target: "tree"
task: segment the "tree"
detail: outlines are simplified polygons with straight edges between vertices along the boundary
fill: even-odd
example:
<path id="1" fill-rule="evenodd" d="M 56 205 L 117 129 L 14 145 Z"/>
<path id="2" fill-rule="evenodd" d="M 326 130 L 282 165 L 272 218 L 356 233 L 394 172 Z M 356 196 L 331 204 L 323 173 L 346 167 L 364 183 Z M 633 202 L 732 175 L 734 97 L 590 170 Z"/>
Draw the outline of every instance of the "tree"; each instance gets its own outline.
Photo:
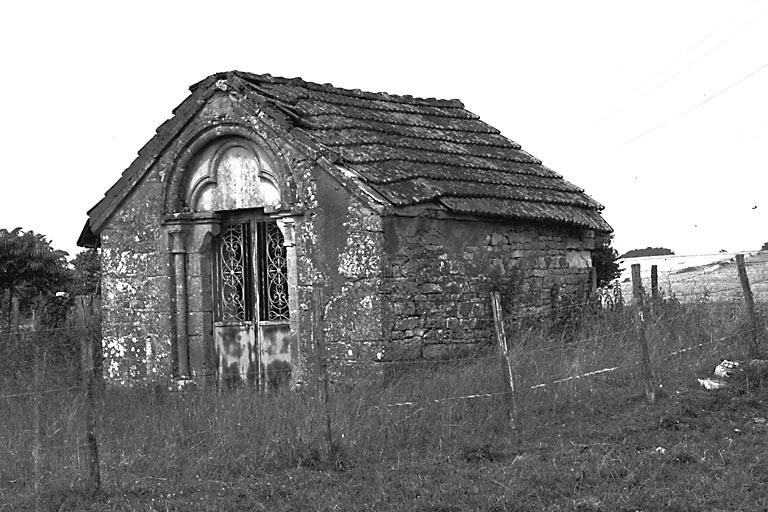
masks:
<path id="1" fill-rule="evenodd" d="M 11 298 L 16 297 L 21 297 L 23 307 L 29 307 L 32 298 L 38 295 L 50 294 L 65 286 L 69 278 L 68 264 L 66 259 L 67 253 L 53 248 L 44 235 L 16 228 L 11 231 L 0 229 L 0 289 L 8 300 L 8 319 L 10 323 Z"/>
<path id="2" fill-rule="evenodd" d="M 96 249 L 86 249 L 77 254 L 75 258 L 70 261 L 73 268 L 72 273 L 72 278 L 68 290 L 69 295 L 100 295 L 101 267 L 98 253 Z"/>
<path id="3" fill-rule="evenodd" d="M 592 254 L 592 264 L 596 271 L 597 277 L 597 286 L 601 287 L 610 283 L 620 275 L 621 271 L 618 262 L 618 253 L 611 245 L 612 235 L 602 236 L 595 239 L 595 248 Z"/>

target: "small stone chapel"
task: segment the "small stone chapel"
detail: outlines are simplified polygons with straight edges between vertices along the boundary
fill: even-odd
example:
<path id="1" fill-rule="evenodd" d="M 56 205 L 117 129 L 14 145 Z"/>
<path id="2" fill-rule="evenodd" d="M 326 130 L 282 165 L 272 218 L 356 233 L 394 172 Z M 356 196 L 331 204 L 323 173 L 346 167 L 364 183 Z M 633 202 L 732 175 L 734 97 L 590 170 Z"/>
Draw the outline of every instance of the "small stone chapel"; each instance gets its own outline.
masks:
<path id="1" fill-rule="evenodd" d="M 303 81 L 235 71 L 215 74 L 198 83 L 89 214 L 78 245 L 100 248 L 102 267 L 104 373 L 109 382 L 126 383 L 172 379 L 248 381 L 264 388 L 299 385 L 308 379 L 314 361 L 313 318 L 324 318 L 324 355 L 334 381 L 381 369 L 386 361 L 454 358 L 494 341 L 490 292 L 499 289 L 510 308 L 545 308 L 556 294 L 582 297 L 590 292 L 591 253 L 596 239 L 612 230 L 600 214 L 603 206 L 466 109 L 460 101 L 365 92 Z"/>

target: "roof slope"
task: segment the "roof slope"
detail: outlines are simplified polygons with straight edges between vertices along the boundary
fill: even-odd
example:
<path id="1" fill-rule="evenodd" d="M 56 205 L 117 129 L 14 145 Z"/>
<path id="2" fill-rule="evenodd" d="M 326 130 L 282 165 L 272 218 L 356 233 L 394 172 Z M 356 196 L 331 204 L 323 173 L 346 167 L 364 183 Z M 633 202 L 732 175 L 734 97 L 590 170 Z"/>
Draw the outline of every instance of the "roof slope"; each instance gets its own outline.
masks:
<path id="1" fill-rule="evenodd" d="M 466 109 L 460 101 L 418 98 L 337 88 L 330 85 L 240 72 L 233 72 L 257 93 L 273 102 L 290 117 L 296 128 L 302 130 L 321 147 L 338 155 L 335 162 L 351 169 L 396 207 L 412 206 L 425 203 L 437 203 L 453 213 L 565 223 L 602 231 L 612 231 L 600 214 L 602 206 L 577 187 L 567 181 Z"/>
<path id="2" fill-rule="evenodd" d="M 602 206 L 577 187 L 567 181 L 466 109 L 460 101 L 395 95 L 337 88 L 329 84 L 316 84 L 297 78 L 290 79 L 234 71 L 214 74 L 190 88 L 193 93 L 174 112 L 174 116 L 157 129 L 157 134 L 140 151 L 136 159 L 100 202 L 89 211 L 90 222 L 80 240 L 93 242 L 92 228 L 97 231 L 142 178 L 164 149 L 219 87 L 222 79 L 234 90 L 246 88 L 245 100 L 282 118 L 280 124 L 298 132 L 319 152 L 332 157 L 335 163 L 351 170 L 395 207 L 409 207 L 430 203 L 455 214 L 520 219 L 569 224 L 601 231 L 612 231 L 600 214 Z"/>

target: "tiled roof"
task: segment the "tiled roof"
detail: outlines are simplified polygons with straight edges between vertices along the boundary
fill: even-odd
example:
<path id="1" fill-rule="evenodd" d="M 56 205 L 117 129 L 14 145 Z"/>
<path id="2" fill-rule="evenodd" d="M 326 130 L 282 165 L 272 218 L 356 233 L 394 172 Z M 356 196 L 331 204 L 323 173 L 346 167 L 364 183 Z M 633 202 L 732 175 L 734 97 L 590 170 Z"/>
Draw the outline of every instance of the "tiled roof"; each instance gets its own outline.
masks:
<path id="1" fill-rule="evenodd" d="M 599 213 L 603 207 L 577 187 L 567 181 L 469 111 L 457 100 L 427 99 L 342 89 L 301 80 L 234 72 L 257 94 L 274 103 L 289 117 L 295 128 L 303 131 L 320 147 L 335 153 L 337 163 L 354 170 L 371 187 L 397 207 L 412 206 L 427 203 L 439 205 L 452 213 L 572 224 L 601 231 L 612 230 Z"/>
<path id="2" fill-rule="evenodd" d="M 569 224 L 601 231 L 612 231 L 600 214 L 602 206 L 572 184 L 467 110 L 460 101 L 395 95 L 337 88 L 329 84 L 316 84 L 297 78 L 289 79 L 234 71 L 215 74 L 191 87 L 192 95 L 174 110 L 174 116 L 157 129 L 157 134 L 140 150 L 137 158 L 105 196 L 89 213 L 90 225 L 97 232 L 119 204 L 138 183 L 162 151 L 205 103 L 223 79 L 232 89 L 245 88 L 246 99 L 282 118 L 281 123 L 287 130 L 302 132 L 302 138 L 322 154 L 331 155 L 334 162 L 353 171 L 370 187 L 391 203 L 394 209 L 429 204 L 459 215 L 518 219 Z"/>

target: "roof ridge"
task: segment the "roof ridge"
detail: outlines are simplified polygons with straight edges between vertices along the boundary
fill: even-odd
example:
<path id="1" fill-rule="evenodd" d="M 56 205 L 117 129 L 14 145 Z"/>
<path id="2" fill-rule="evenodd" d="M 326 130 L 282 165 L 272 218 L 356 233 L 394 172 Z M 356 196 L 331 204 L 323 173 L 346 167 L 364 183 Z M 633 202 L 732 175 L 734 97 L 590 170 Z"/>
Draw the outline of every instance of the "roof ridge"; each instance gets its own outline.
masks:
<path id="1" fill-rule="evenodd" d="M 376 107 L 371 104 L 372 101 L 383 102 L 380 98 L 370 99 L 356 98 L 359 102 L 326 98 L 320 94 L 321 91 L 310 90 L 304 94 L 296 94 L 296 99 L 292 101 L 287 101 L 279 97 L 279 93 L 265 88 L 263 84 L 258 84 L 243 78 L 246 84 L 272 101 L 291 105 L 295 109 L 300 109 L 306 116 L 325 115 L 332 115 L 332 113 L 324 113 L 316 114 L 311 112 L 312 108 L 307 108 L 307 104 L 311 107 L 316 107 L 320 104 L 349 107 L 366 111 L 380 112 L 388 114 L 405 114 L 471 121 L 481 121 L 479 116 L 463 108 L 431 104 L 420 104 L 397 102 L 396 105 L 406 105 L 417 108 L 432 109 L 431 111 L 419 111 L 393 107 L 393 108 Z M 464 115 L 452 114 L 441 110 L 459 110 Z M 324 89 L 323 94 L 334 96 L 340 96 Z"/>
<path id="2" fill-rule="evenodd" d="M 300 77 L 289 78 L 273 76 L 269 74 L 257 74 L 235 70 L 230 73 L 248 81 L 261 81 L 280 84 L 298 86 L 313 90 L 346 96 L 367 99 L 375 99 L 395 103 L 430 106 L 436 106 L 435 103 L 441 103 L 443 107 L 465 109 L 464 104 L 458 99 L 425 98 L 408 95 L 399 95 L 381 91 L 382 92 L 365 91 L 358 89 L 347 89 L 335 86 L 329 83 L 323 84 L 307 81 Z"/>
<path id="3" fill-rule="evenodd" d="M 434 109 L 445 108 L 456 110 L 460 110 L 467 114 L 463 116 L 457 115 L 452 115 L 442 112 L 415 112 L 407 109 L 385 108 L 378 108 L 374 107 L 369 104 L 357 104 L 350 102 L 328 100 L 315 96 L 309 96 L 298 99 L 295 105 L 300 108 L 299 102 L 309 102 L 312 100 L 332 105 L 341 105 L 356 108 L 363 110 L 368 110 L 380 112 L 430 116 L 437 117 L 442 117 L 450 119 L 456 119 L 476 121 L 480 120 L 479 116 L 463 108 L 446 107 L 431 105 L 417 105 L 409 104 L 412 106 L 436 108 Z M 398 103 L 398 105 L 405 105 L 405 103 Z M 317 115 L 315 114 L 307 114 L 310 115 Z"/>

